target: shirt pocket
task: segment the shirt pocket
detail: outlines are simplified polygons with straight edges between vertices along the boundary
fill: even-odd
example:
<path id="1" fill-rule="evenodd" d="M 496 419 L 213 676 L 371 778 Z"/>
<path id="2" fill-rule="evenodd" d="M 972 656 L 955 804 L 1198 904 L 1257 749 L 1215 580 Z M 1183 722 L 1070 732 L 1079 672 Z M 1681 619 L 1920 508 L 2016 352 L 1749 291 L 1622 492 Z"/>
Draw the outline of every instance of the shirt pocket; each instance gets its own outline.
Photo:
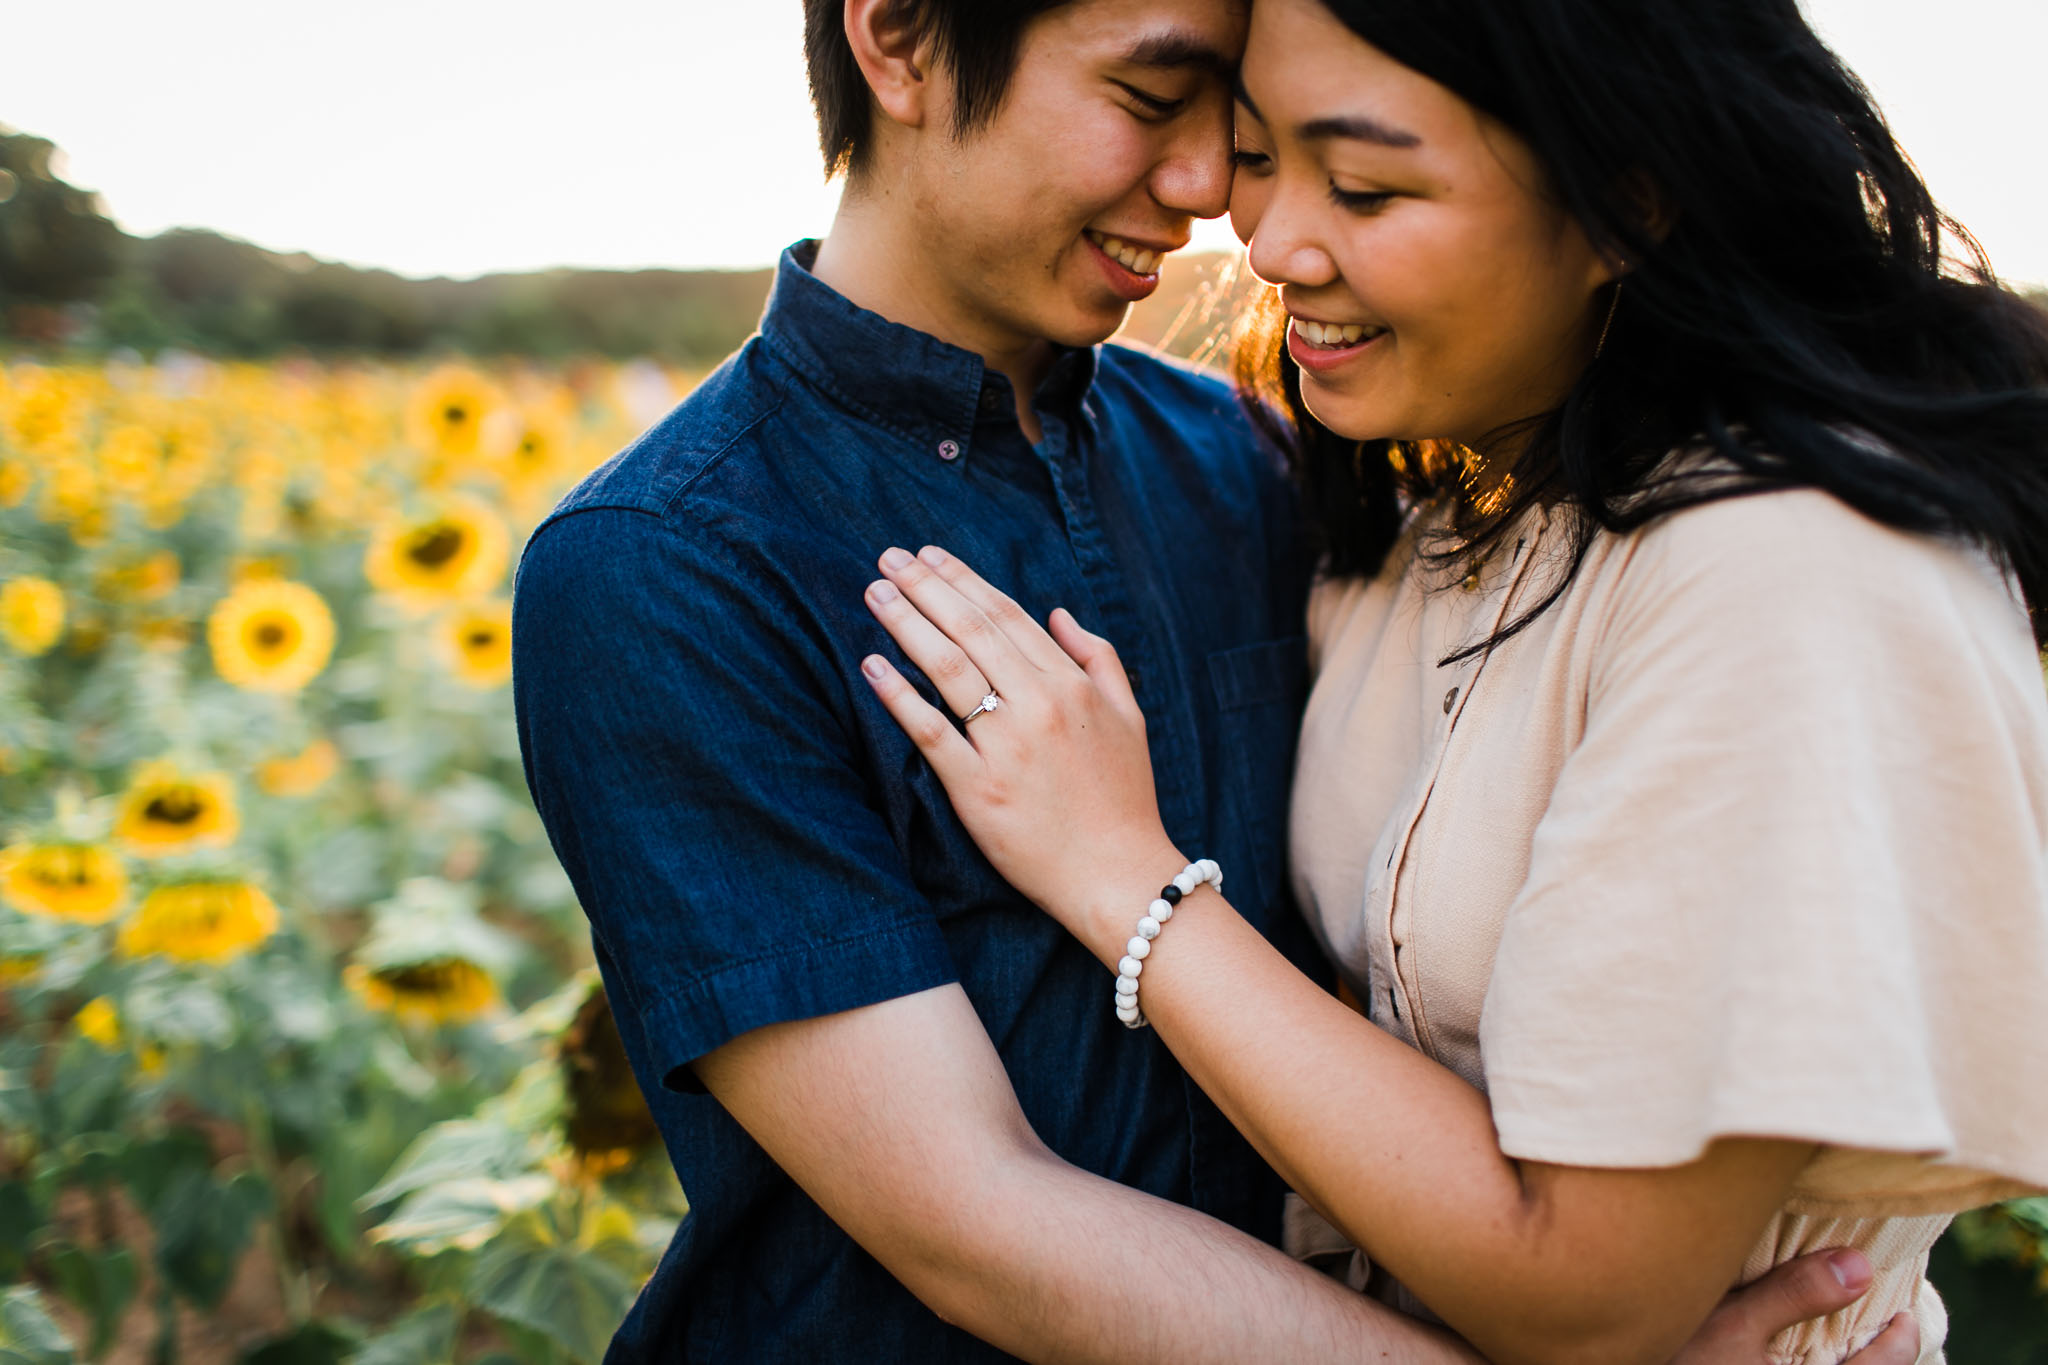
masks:
<path id="1" fill-rule="evenodd" d="M 1212 653 L 1206 660 L 1218 714 L 1223 804 L 1241 835 L 1241 846 L 1249 857 L 1262 907 L 1269 914 L 1280 898 L 1285 869 L 1286 817 L 1299 724 L 1307 686 L 1306 636 L 1293 636 Z"/>

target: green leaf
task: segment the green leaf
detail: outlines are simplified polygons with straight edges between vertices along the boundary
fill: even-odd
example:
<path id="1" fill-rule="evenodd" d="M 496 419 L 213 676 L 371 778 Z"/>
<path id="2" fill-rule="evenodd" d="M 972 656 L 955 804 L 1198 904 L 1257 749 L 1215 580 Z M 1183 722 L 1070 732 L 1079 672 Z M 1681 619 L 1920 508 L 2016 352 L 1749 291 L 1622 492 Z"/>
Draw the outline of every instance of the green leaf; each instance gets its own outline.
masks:
<path id="1" fill-rule="evenodd" d="M 25 1271 L 27 1256 L 33 1236 L 42 1226 L 44 1215 L 32 1186 L 24 1181 L 11 1180 L 0 1183 L 0 1283 L 21 1278 Z"/>
<path id="2" fill-rule="evenodd" d="M 238 1365 L 342 1365 L 362 1343 L 360 1334 L 337 1323 L 315 1320 L 257 1345 L 240 1356 Z"/>
<path id="3" fill-rule="evenodd" d="M 112 1342 L 119 1320 L 134 1298 L 138 1285 L 138 1268 L 133 1254 L 123 1246 L 101 1252 L 66 1242 L 54 1247 L 45 1258 L 62 1296 L 86 1314 L 92 1323 L 92 1339 L 87 1354 L 97 1358 Z"/>
<path id="4" fill-rule="evenodd" d="M 431 1126 L 405 1151 L 383 1181 L 359 1199 L 359 1206 L 367 1210 L 390 1202 L 407 1193 L 441 1181 L 471 1177 L 502 1178 L 525 1172 L 534 1162 L 530 1139 L 524 1134 L 503 1124 L 464 1118 Z"/>
<path id="5" fill-rule="evenodd" d="M 169 1193 L 194 1175 L 205 1179 L 213 1164 L 211 1147 L 204 1135 L 193 1129 L 177 1128 L 156 1137 L 133 1143 L 121 1157 L 124 1177 L 138 1203 L 153 1221 L 161 1221 L 159 1209 Z"/>
<path id="6" fill-rule="evenodd" d="M 75 1347 L 43 1307 L 40 1295 L 32 1287 L 20 1286 L 0 1294 L 0 1365 L 70 1365 L 75 1359 Z"/>
<path id="7" fill-rule="evenodd" d="M 537 1206 L 557 1190 L 553 1179 L 543 1174 L 531 1173 L 504 1180 L 477 1178 L 446 1181 L 420 1189 L 407 1197 L 393 1214 L 372 1232 L 373 1240 L 402 1247 L 416 1254 L 429 1255 L 452 1249 L 474 1250 L 496 1236 L 508 1218 Z"/>
<path id="8" fill-rule="evenodd" d="M 378 1332 L 369 1343 L 349 1358 L 348 1365 L 445 1365 L 453 1359 L 459 1318 L 455 1305 L 443 1303 L 428 1306 L 400 1319 Z"/>
<path id="9" fill-rule="evenodd" d="M 605 1258 L 574 1242 L 555 1239 L 537 1217 L 519 1218 L 480 1254 L 468 1280 L 468 1292 L 477 1307 L 541 1334 L 579 1361 L 599 1361 L 638 1293 L 639 1281 Z"/>
<path id="10" fill-rule="evenodd" d="M 158 1237 L 156 1258 L 161 1272 L 175 1290 L 205 1309 L 218 1304 L 250 1239 L 254 1221 L 271 1207 L 271 1190 L 258 1176 L 245 1172 L 222 1185 L 203 1175 L 188 1176 L 166 1193 L 155 1220 Z"/>

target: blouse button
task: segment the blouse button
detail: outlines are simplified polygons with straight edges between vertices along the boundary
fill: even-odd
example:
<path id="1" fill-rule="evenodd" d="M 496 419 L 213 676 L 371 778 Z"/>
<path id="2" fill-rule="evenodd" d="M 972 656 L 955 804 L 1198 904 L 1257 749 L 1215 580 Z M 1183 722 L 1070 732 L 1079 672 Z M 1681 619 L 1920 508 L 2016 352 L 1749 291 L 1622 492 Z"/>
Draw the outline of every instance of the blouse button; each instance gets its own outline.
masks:
<path id="1" fill-rule="evenodd" d="M 1443 713 L 1449 715 L 1453 709 L 1459 694 L 1459 688 L 1453 687 L 1446 693 L 1443 703 Z"/>
<path id="2" fill-rule="evenodd" d="M 950 439 L 946 439 L 937 444 L 937 453 L 941 459 L 949 462 L 957 459 L 961 452 L 961 447 L 957 441 Z"/>

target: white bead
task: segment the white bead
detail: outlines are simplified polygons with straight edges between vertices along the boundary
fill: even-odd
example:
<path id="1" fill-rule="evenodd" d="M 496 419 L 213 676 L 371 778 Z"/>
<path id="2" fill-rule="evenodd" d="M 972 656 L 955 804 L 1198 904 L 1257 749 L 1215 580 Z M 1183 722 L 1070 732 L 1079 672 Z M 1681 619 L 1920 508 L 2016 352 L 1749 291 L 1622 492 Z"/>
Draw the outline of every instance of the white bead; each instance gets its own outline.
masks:
<path id="1" fill-rule="evenodd" d="M 1118 1018 L 1127 1023 L 1134 1022 L 1142 1016 L 1135 1005 L 1126 1007 L 1119 1007 L 1116 1012 Z"/>
<path id="2" fill-rule="evenodd" d="M 1147 1022 L 1141 1014 L 1138 1018 L 1130 1020 L 1123 1021 L 1126 1028 L 1133 1031 L 1147 1027 Z"/>
<path id="3" fill-rule="evenodd" d="M 1162 924 L 1171 918 L 1174 908 L 1170 903 L 1162 899 L 1156 899 L 1149 905 L 1147 915 Z"/>
<path id="4" fill-rule="evenodd" d="M 1201 881 L 1189 872 L 1184 871 L 1174 878 L 1173 884 L 1184 896 L 1192 894 Z"/>
<path id="5" fill-rule="evenodd" d="M 1204 858 L 1197 865 L 1202 879 L 1211 882 L 1220 881 L 1221 875 L 1220 865 L 1213 860 Z"/>
<path id="6" fill-rule="evenodd" d="M 1142 961 L 1132 956 L 1126 956 L 1119 962 L 1119 974 L 1124 978 L 1136 979 L 1142 971 L 1143 967 Z"/>
<path id="7" fill-rule="evenodd" d="M 1117 994 L 1121 997 L 1135 997 L 1139 989 L 1139 982 L 1134 978 L 1118 976 L 1116 988 Z"/>
<path id="8" fill-rule="evenodd" d="M 1138 921 L 1136 928 L 1138 936 L 1148 941 L 1156 939 L 1161 932 L 1162 926 L 1158 920 L 1150 916 L 1146 916 Z"/>
<path id="9" fill-rule="evenodd" d="M 1142 962 L 1149 954 L 1153 945 L 1146 939 L 1135 935 L 1127 942 L 1126 949 L 1129 956 Z"/>

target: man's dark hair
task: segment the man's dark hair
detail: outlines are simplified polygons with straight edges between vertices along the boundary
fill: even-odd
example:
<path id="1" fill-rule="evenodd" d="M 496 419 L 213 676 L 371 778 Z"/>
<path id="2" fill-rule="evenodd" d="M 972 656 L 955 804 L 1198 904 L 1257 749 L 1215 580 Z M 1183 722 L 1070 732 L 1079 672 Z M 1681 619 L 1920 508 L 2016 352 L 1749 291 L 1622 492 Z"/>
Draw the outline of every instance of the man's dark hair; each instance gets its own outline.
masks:
<path id="1" fill-rule="evenodd" d="M 954 134 L 963 137 L 991 119 L 1001 107 L 1016 66 L 1023 31 L 1032 20 L 1072 0 L 890 0 L 893 13 L 932 38 L 937 64 L 949 73 L 955 90 Z M 871 148 L 873 108 L 868 84 L 855 60 L 844 29 L 844 0 L 804 0 L 808 72 L 827 176 L 862 171 Z"/>

